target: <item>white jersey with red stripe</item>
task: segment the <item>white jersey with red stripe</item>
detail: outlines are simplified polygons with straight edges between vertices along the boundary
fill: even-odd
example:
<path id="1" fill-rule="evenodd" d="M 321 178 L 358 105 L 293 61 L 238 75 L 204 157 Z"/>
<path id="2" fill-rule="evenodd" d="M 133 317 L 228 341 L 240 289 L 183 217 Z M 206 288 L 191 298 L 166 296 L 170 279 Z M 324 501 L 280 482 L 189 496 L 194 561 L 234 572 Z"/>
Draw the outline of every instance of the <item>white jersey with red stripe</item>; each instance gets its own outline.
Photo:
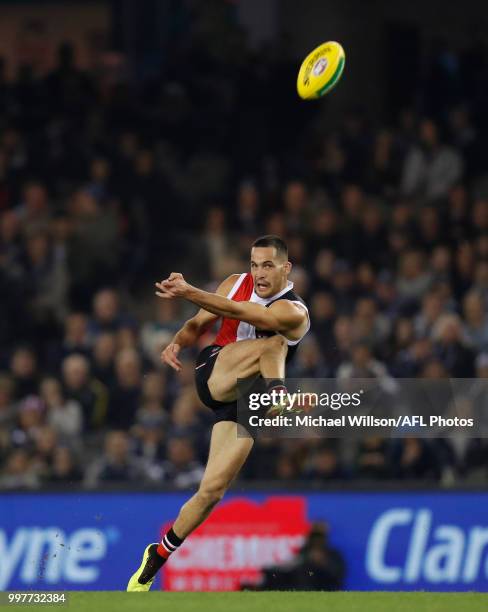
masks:
<path id="1" fill-rule="evenodd" d="M 290 280 L 284 289 L 275 295 L 265 298 L 258 296 L 254 290 L 254 283 L 251 273 L 243 273 L 239 277 L 226 297 L 235 301 L 247 301 L 268 306 L 272 303 L 280 299 L 288 299 L 293 303 L 298 304 L 306 310 L 308 318 L 307 328 L 299 340 L 291 340 L 287 339 L 288 347 L 296 346 L 310 329 L 310 320 L 308 314 L 308 309 L 304 302 L 293 292 L 293 284 Z M 257 339 L 255 326 L 243 321 L 240 321 L 235 319 L 223 318 L 220 329 L 216 338 L 215 344 L 221 346 L 247 339 Z"/>

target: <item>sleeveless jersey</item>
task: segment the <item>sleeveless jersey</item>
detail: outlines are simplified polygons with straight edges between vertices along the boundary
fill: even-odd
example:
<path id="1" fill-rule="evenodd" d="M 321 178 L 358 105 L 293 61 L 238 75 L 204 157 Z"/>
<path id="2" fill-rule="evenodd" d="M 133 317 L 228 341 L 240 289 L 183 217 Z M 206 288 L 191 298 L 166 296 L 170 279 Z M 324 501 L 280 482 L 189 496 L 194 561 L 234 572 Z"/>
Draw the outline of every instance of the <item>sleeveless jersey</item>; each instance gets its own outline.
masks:
<path id="1" fill-rule="evenodd" d="M 287 286 L 280 292 L 268 298 L 262 298 L 255 293 L 253 279 L 251 273 L 243 273 L 239 277 L 226 297 L 235 301 L 247 301 L 260 304 L 267 307 L 279 300 L 285 299 L 300 305 L 306 310 L 308 316 L 308 309 L 303 300 L 293 292 L 293 283 L 288 281 Z M 240 321 L 235 319 L 223 318 L 221 324 L 218 334 L 214 343 L 215 345 L 224 346 L 233 342 L 249 339 L 253 339 L 275 335 L 278 332 L 270 331 L 256 330 L 255 326 L 243 321 Z M 308 317 L 308 322 L 306 330 L 300 339 L 292 341 L 287 339 L 288 349 L 286 361 L 289 362 L 295 353 L 299 343 L 305 335 L 310 330 L 310 320 Z"/>

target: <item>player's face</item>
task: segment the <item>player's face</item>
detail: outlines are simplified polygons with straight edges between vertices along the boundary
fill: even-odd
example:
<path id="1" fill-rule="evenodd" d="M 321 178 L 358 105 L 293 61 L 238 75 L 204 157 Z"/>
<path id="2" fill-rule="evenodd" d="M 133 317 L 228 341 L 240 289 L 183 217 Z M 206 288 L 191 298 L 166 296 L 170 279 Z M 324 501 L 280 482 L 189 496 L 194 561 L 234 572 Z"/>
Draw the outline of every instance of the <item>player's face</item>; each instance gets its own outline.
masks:
<path id="1" fill-rule="evenodd" d="M 266 298 L 271 297 L 285 288 L 288 275 L 291 269 L 291 264 L 283 257 L 277 254 L 275 247 L 254 247 L 251 251 L 251 272 L 254 283 L 254 290 L 259 297 Z"/>

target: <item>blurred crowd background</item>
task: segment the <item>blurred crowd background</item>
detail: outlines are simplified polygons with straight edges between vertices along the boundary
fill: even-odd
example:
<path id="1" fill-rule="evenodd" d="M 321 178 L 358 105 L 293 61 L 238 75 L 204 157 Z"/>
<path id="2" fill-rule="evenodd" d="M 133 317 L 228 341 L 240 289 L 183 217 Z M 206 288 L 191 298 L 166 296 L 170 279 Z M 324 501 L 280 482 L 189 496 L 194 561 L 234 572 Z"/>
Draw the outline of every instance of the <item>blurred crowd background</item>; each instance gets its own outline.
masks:
<path id="1" fill-rule="evenodd" d="M 213 414 L 198 401 L 193 384 L 194 352 L 188 350 L 180 376 L 160 366 L 159 352 L 193 310 L 187 304 L 155 299 L 152 285 L 173 271 L 182 271 L 190 283 L 212 290 L 227 275 L 248 270 L 249 246 L 258 235 L 274 233 L 288 240 L 296 291 L 310 306 L 313 326 L 288 374 L 299 377 L 488 377 L 488 172 L 486 102 L 488 87 L 488 48 L 477 43 L 456 52 L 439 42 L 431 46 L 406 102 L 385 110 L 380 119 L 354 99 L 344 106 L 331 127 L 327 119 L 328 100 L 307 104 L 298 100 L 294 88 L 299 61 L 287 52 L 285 37 L 258 49 L 249 45 L 244 32 L 231 22 L 219 23 L 218 37 L 211 27 L 195 29 L 171 48 L 171 57 L 160 71 L 140 79 L 121 72 L 86 71 L 79 67 L 76 49 L 69 41 L 59 46 L 55 70 L 40 76 L 29 63 L 20 64 L 16 74 L 9 76 L 8 62 L 0 59 L 0 488 L 35 488 L 59 484 L 193 487 L 200 480 L 205 463 Z M 434 481 L 444 485 L 487 478 L 488 446 L 485 440 L 393 440 L 371 438 L 356 442 L 333 440 L 260 440 L 242 474 L 242 481 L 308 482 L 312 486 L 362 481 Z M 210 332 L 199 346 L 211 343 Z"/>

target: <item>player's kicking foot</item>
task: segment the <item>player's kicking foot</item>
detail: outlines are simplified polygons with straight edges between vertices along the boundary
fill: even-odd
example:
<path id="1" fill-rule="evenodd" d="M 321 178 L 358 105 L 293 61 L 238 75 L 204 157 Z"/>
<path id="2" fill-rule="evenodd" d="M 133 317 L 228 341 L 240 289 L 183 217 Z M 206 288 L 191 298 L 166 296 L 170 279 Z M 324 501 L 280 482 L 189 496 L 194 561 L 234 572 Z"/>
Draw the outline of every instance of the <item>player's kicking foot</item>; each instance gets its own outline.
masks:
<path id="1" fill-rule="evenodd" d="M 287 397 L 283 397 L 283 398 L 266 411 L 266 417 L 270 418 L 277 416 L 289 416 L 293 414 L 297 414 L 303 412 L 303 408 L 295 404 L 294 402 L 293 406 Z"/>
<path id="2" fill-rule="evenodd" d="M 289 416 L 303 412 L 303 408 L 296 405 L 292 406 L 286 401 L 282 403 L 279 403 L 271 407 L 266 413 L 266 417 L 271 418 L 277 416 Z"/>
<path id="3" fill-rule="evenodd" d="M 296 405 L 296 403 L 292 404 L 289 399 L 289 394 L 286 386 L 281 383 L 282 382 L 277 380 L 278 384 L 273 384 L 273 380 L 268 389 L 268 393 L 272 394 L 271 397 L 277 402 L 268 409 L 265 416 L 269 418 L 277 416 L 285 416 L 302 412 L 304 409 Z"/>
<path id="4" fill-rule="evenodd" d="M 157 553 L 158 543 L 152 543 L 146 547 L 141 564 L 137 571 L 133 574 L 129 581 L 127 588 L 127 592 L 145 592 L 149 591 L 153 583 L 157 573 L 166 560 Z"/>

